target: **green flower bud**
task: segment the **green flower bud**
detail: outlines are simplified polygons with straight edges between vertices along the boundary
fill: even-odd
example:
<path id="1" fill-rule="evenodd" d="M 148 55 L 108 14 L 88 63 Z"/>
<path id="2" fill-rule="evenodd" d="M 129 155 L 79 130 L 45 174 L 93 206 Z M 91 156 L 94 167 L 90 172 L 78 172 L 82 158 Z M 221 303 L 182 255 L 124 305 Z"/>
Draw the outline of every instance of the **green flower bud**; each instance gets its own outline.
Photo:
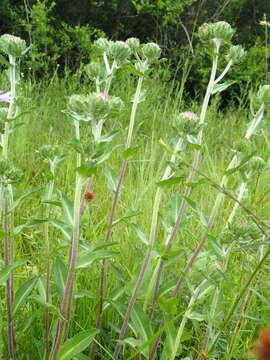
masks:
<path id="1" fill-rule="evenodd" d="M 7 161 L 3 160 L 0 160 L 0 183 L 4 185 L 6 185 L 20 181 L 22 174 L 21 170 L 19 170 L 10 165 Z"/>
<path id="2" fill-rule="evenodd" d="M 19 57 L 23 56 L 25 51 L 26 51 L 26 42 L 20 38 L 9 34 L 5 34 L 0 37 L 0 50 L 6 54 L 15 57 Z"/>
<path id="3" fill-rule="evenodd" d="M 219 22 L 213 23 L 206 23 L 202 25 L 199 29 L 198 33 L 202 40 L 207 41 L 217 39 L 221 41 L 229 42 L 234 34 L 234 31 L 228 22 L 220 21 Z"/>
<path id="4" fill-rule="evenodd" d="M 160 57 L 161 53 L 161 49 L 158 44 L 152 42 L 143 45 L 141 51 L 142 49 L 142 54 L 144 58 L 145 58 L 149 61 L 153 61 L 158 59 Z"/>
<path id="5" fill-rule="evenodd" d="M 260 87 L 257 93 L 257 99 L 261 105 L 263 103 L 267 106 L 269 106 L 270 104 L 270 85 L 264 85 Z"/>
<path id="6" fill-rule="evenodd" d="M 200 130 L 201 126 L 197 120 L 198 120 L 198 118 L 196 114 L 192 112 L 183 112 L 185 113 L 181 113 L 174 118 L 174 122 L 175 126 L 180 133 L 187 135 L 191 135 L 196 136 Z"/>
<path id="7" fill-rule="evenodd" d="M 226 58 L 229 62 L 230 59 L 235 64 L 240 62 L 245 58 L 247 53 L 246 52 L 243 48 L 242 46 L 238 45 L 234 46 L 231 46 L 228 54 L 226 57 Z"/>
<path id="8" fill-rule="evenodd" d="M 52 161 L 56 158 L 55 157 L 59 155 L 59 150 L 58 146 L 47 145 L 43 145 L 43 146 L 38 149 L 40 150 L 37 150 L 37 153 L 41 156 L 42 160 L 47 161 L 45 162 Z"/>
<path id="9" fill-rule="evenodd" d="M 140 42 L 139 39 L 135 38 L 130 38 L 126 40 L 126 42 L 129 47 L 133 53 L 137 52 L 140 46 Z"/>
<path id="10" fill-rule="evenodd" d="M 91 63 L 85 66 L 85 71 L 88 76 L 91 80 L 102 79 L 104 79 L 106 76 L 105 68 L 99 63 L 97 62 L 91 62 Z"/>
<path id="11" fill-rule="evenodd" d="M 74 119 L 79 120 L 86 121 L 90 121 L 89 109 L 89 105 L 87 96 L 85 95 L 79 95 L 75 94 L 70 96 L 68 102 L 67 106 L 68 112 Z"/>
<path id="12" fill-rule="evenodd" d="M 77 120 L 90 121 L 97 121 L 106 119 L 110 116 L 114 116 L 114 113 L 119 111 L 122 107 L 122 102 L 119 98 L 115 97 L 108 97 L 108 95 L 104 93 L 92 93 L 88 95 L 72 95 L 69 99 L 67 109 L 68 107 L 68 112 L 73 118 Z"/>
<path id="13" fill-rule="evenodd" d="M 108 52 L 110 47 L 111 41 L 107 40 L 109 39 L 104 38 L 100 38 L 95 41 L 94 42 L 94 46 L 97 50 L 101 52 L 101 53 Z"/>
<path id="14" fill-rule="evenodd" d="M 117 42 L 112 42 L 110 47 L 110 51 L 109 53 L 116 61 L 121 62 L 125 61 L 130 55 L 131 53 L 131 51 L 129 47 L 125 42 L 121 41 L 115 41 Z"/>
<path id="15" fill-rule="evenodd" d="M 234 149 L 233 151 L 239 153 L 248 154 L 253 151 L 253 145 L 250 140 L 244 139 L 242 140 L 241 140 L 235 144 Z"/>

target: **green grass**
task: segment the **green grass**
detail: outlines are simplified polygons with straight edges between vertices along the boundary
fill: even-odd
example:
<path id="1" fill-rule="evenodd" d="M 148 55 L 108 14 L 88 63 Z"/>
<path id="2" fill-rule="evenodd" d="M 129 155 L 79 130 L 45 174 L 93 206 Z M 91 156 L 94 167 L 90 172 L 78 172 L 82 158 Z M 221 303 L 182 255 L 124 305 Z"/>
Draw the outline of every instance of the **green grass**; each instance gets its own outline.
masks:
<path id="1" fill-rule="evenodd" d="M 125 293 L 114 302 L 120 306 L 125 307 L 147 247 L 136 236 L 132 223 L 138 224 L 145 234 L 149 233 L 152 209 L 157 184 L 170 156 L 159 143 L 160 138 L 169 144 L 175 132 L 171 124 L 175 113 L 185 111 L 199 111 L 200 103 L 182 99 L 180 107 L 176 84 L 164 84 L 156 76 L 146 81 L 144 87 L 147 91 L 147 100 L 139 105 L 133 142 L 140 149 L 129 162 L 116 218 L 120 218 L 132 210 L 139 211 L 139 215 L 115 226 L 112 238 L 117 244 L 114 249 L 119 250 L 119 255 L 109 262 L 106 295 L 108 305 L 105 311 L 101 342 L 108 352 L 112 353 L 117 335 L 116 330 L 121 326 L 121 318 L 112 303 L 113 295 L 118 289 L 125 288 Z M 231 230 L 229 240 L 220 235 L 235 202 L 225 197 L 214 227 L 210 231 L 212 241 L 207 241 L 202 254 L 189 273 L 174 312 L 164 300 L 159 305 L 153 327 L 155 333 L 164 310 L 166 321 L 185 310 L 192 292 L 192 287 L 197 287 L 204 278 L 208 278 L 214 290 L 195 306 L 195 311 L 205 316 L 205 321 L 188 320 L 183 336 L 182 353 L 177 359 L 196 359 L 201 350 L 206 328 L 211 325 L 218 332 L 230 307 L 258 263 L 260 256 L 267 251 L 267 244 L 257 247 L 255 243 L 262 240 L 262 234 L 255 240 L 241 239 Z M 74 93 L 86 93 L 92 87 L 82 79 L 70 76 L 60 79 L 56 77 L 50 82 L 22 81 L 20 93 L 25 95 L 23 109 L 34 108 L 20 119 L 25 123 L 10 137 L 10 157 L 15 165 L 23 170 L 24 175 L 21 183 L 15 187 L 19 195 L 31 187 L 46 185 L 46 164 L 42 163 L 36 152 L 42 144 L 57 144 L 70 155 L 60 169 L 56 177 L 56 197 L 60 190 L 72 199 L 75 176 L 75 153 L 68 144 L 73 136 L 73 124 L 62 111 L 66 106 L 67 97 Z M 213 353 L 216 359 L 246 359 L 258 328 L 269 326 L 269 262 L 259 272 L 222 333 Z M 213 101 L 208 112 L 200 170 L 213 180 L 219 182 L 232 156 L 231 150 L 243 135 L 250 119 L 247 109 L 228 106 L 220 110 L 218 101 Z M 88 206 L 82 220 L 82 240 L 91 245 L 103 242 L 107 218 L 111 205 L 112 193 L 107 189 L 102 167 L 100 168 L 93 184 L 94 199 Z M 98 302 L 98 287 L 100 263 L 96 262 L 88 268 L 78 271 L 75 291 L 87 290 L 91 296 L 77 299 L 73 307 L 74 316 L 70 330 L 70 337 L 80 331 L 94 327 L 96 310 Z M 38 354 L 42 337 L 43 308 L 30 298 L 15 318 L 18 349 L 22 359 L 41 359 Z M 190 256 L 199 240 L 203 227 L 198 217 L 188 208 L 188 213 L 193 215 L 178 232 L 177 240 L 173 248 L 177 255 L 165 261 L 165 269 L 162 279 L 161 291 L 165 291 L 176 282 L 186 261 Z M 37 275 L 43 276 L 46 259 L 42 225 L 33 229 L 25 229 L 16 239 L 16 260 L 27 259 L 29 263 L 15 272 L 15 289 L 22 281 Z M 181 195 L 185 183 L 164 190 L 159 216 L 158 236 L 149 270 L 139 295 L 138 303 L 142 303 L 158 254 L 162 253 L 166 233 L 165 224 L 170 200 L 175 193 Z M 267 221 L 269 212 L 269 196 L 256 204 L 269 185 L 268 164 L 263 173 L 249 180 L 249 192 L 242 202 L 261 219 Z M 131 78 L 125 82 L 120 78 L 114 84 L 112 93 L 121 97 L 127 106 L 120 117 L 106 123 L 106 130 L 121 129 L 115 143 L 123 144 L 128 123 L 131 104 L 129 100 L 135 89 L 135 81 Z M 19 225 L 33 218 L 43 218 L 45 209 L 41 201 L 42 190 L 25 201 L 15 213 L 15 226 Z M 191 199 L 196 202 L 201 211 L 208 217 L 214 204 L 217 191 L 205 183 L 193 189 Z M 266 136 L 257 136 L 252 139 L 257 155 L 268 161 L 269 151 L 267 125 L 270 115 L 266 115 L 263 121 Z M 55 262 L 56 249 L 63 262 L 67 262 L 68 248 L 63 245 L 63 238 L 60 232 L 50 228 L 50 240 L 54 251 L 51 258 Z M 215 269 L 215 262 L 222 261 L 216 254 L 216 244 L 227 246 L 233 243 L 233 250 L 229 256 L 227 270 L 223 273 Z M 6 317 L 4 291 L 1 287 L 2 359 L 6 359 Z M 119 147 L 106 163 L 118 173 L 121 162 L 121 151 Z M 235 195 L 241 180 L 240 174 L 236 173 L 230 176 L 227 188 Z M 220 295 L 214 320 L 210 318 L 213 291 L 220 288 Z M 252 220 L 240 209 L 235 219 L 251 224 Z M 51 283 L 54 305 L 60 306 L 53 276 Z M 92 140 L 90 126 L 83 124 L 83 133 L 85 138 Z M 190 163 L 193 149 L 189 148 L 181 155 Z M 99 349 L 100 359 L 110 359 L 106 352 Z M 179 169 L 179 175 L 187 173 L 189 169 L 185 165 Z M 237 321 L 242 321 L 236 338 L 234 331 Z M 127 359 L 132 352 L 128 346 L 123 359 Z M 53 216 L 59 216 L 59 210 L 54 207 Z M 253 246 L 240 249 L 244 244 Z M 179 326 L 180 318 L 174 323 Z M 54 315 L 52 331 L 56 320 Z"/>

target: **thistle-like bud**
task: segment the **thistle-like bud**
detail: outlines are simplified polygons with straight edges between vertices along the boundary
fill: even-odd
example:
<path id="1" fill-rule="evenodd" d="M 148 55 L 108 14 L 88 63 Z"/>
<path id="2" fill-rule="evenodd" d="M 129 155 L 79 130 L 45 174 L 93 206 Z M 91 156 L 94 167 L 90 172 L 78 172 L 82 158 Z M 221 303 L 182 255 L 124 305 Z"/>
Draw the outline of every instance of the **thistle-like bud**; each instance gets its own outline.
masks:
<path id="1" fill-rule="evenodd" d="M 140 46 L 140 42 L 139 39 L 132 37 L 134 38 L 130 38 L 126 40 L 126 42 L 129 47 L 133 53 L 137 52 Z"/>
<path id="2" fill-rule="evenodd" d="M 91 62 L 91 63 L 85 66 L 85 71 L 88 76 L 91 80 L 102 79 L 104 79 L 106 76 L 105 68 L 98 62 Z"/>
<path id="3" fill-rule="evenodd" d="M 143 57 L 147 59 L 147 60 L 151 62 L 152 61 L 156 60 L 160 57 L 161 53 L 161 49 L 158 44 L 152 42 L 150 43 L 144 44 L 141 49 Z"/>
<path id="4" fill-rule="evenodd" d="M 0 183 L 4 185 L 6 185 L 18 182 L 21 178 L 22 177 L 22 173 L 21 170 L 19 170 L 10 165 L 7 161 L 3 160 L 0 160 Z"/>
<path id="5" fill-rule="evenodd" d="M 110 116 L 114 116 L 114 113 L 120 111 L 123 105 L 122 101 L 116 97 L 110 97 L 104 93 L 91 93 L 88 95 L 72 95 L 69 99 L 67 109 L 68 107 L 68 112 L 73 118 L 77 120 L 90 121 L 96 121 L 103 120 Z"/>
<path id="6" fill-rule="evenodd" d="M 149 64 L 147 60 L 143 60 L 145 61 L 137 61 L 134 66 L 135 66 L 135 69 L 139 72 L 143 74 L 149 69 Z"/>
<path id="7" fill-rule="evenodd" d="M 18 37 L 9 34 L 5 34 L 0 37 L 0 50 L 6 54 L 15 57 L 19 57 L 23 56 L 26 50 L 26 41 Z"/>
<path id="8" fill-rule="evenodd" d="M 269 106 L 270 104 L 270 85 L 264 85 L 260 87 L 257 93 L 257 99 L 261 104 L 263 103 L 267 106 Z"/>
<path id="9" fill-rule="evenodd" d="M 94 47 L 102 53 L 107 52 L 109 51 L 111 43 L 112 42 L 105 38 L 100 38 L 95 41 L 94 42 Z"/>
<path id="10" fill-rule="evenodd" d="M 226 57 L 227 61 L 232 60 L 233 63 L 235 64 L 240 62 L 245 58 L 247 53 L 243 48 L 243 47 L 239 45 L 235 45 L 230 47 L 229 52 Z"/>
<path id="11" fill-rule="evenodd" d="M 117 41 L 111 43 L 110 50 L 109 54 L 118 62 L 122 62 L 126 60 L 131 54 L 131 51 L 127 43 L 123 41 Z"/>
<path id="12" fill-rule="evenodd" d="M 231 25 L 224 21 L 218 21 L 220 22 L 212 23 L 206 23 L 202 25 L 199 29 L 198 33 L 202 40 L 207 41 L 217 39 L 221 41 L 229 42 L 234 34 L 234 30 L 232 29 Z"/>
<path id="13" fill-rule="evenodd" d="M 47 162 L 52 161 L 56 158 L 55 157 L 59 155 L 59 150 L 58 146 L 46 145 L 44 145 L 38 149 L 37 152 L 43 160 Z"/>
<path id="14" fill-rule="evenodd" d="M 184 135 L 192 135 L 196 136 L 200 130 L 201 126 L 197 120 L 198 120 L 198 118 L 196 114 L 192 112 L 184 112 L 177 115 L 174 119 L 175 127 L 176 127 L 178 131 Z"/>

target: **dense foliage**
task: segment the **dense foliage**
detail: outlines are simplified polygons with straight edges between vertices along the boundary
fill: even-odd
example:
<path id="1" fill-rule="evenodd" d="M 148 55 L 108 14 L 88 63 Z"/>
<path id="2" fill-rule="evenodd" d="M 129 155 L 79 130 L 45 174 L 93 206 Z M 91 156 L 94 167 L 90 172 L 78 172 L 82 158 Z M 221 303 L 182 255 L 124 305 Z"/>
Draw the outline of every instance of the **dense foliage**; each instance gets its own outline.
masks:
<path id="1" fill-rule="evenodd" d="M 258 82 L 265 81 L 267 66 L 266 60 L 268 55 L 266 30 L 258 23 L 270 13 L 270 1 L 264 0 L 259 2 L 247 0 L 211 0 L 207 1 L 199 0 L 153 0 L 84 0 L 79 2 L 71 2 L 67 0 L 2 0 L 0 6 L 1 20 L 0 29 L 1 33 L 10 33 L 25 38 L 32 46 L 31 54 L 26 64 L 26 69 L 30 68 L 39 74 L 50 74 L 59 67 L 62 72 L 64 68 L 73 70 L 78 69 L 80 62 L 87 63 L 92 55 L 92 44 L 95 39 L 105 34 L 112 39 L 125 39 L 132 36 L 136 36 L 142 41 L 154 41 L 162 45 L 163 55 L 170 59 L 171 67 L 186 70 L 192 66 L 192 71 L 189 75 L 188 88 L 195 94 L 201 90 L 200 84 L 204 82 L 205 75 L 209 70 L 205 58 L 201 58 L 200 51 L 197 47 L 197 37 L 192 35 L 197 31 L 198 26 L 204 22 L 213 22 L 221 19 L 229 22 L 237 31 L 236 42 L 243 44 L 245 48 L 250 50 L 247 61 L 233 76 L 244 81 L 254 80 Z M 236 85 L 235 90 L 239 97 L 239 89 Z M 187 55 L 191 55 L 187 64 Z"/>

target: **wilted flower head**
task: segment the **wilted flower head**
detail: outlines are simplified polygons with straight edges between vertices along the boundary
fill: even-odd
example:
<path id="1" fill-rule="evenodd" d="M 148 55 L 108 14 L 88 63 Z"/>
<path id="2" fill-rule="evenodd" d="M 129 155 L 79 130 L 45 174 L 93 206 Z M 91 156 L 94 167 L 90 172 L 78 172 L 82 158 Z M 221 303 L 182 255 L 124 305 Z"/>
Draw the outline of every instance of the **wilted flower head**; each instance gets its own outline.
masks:
<path id="1" fill-rule="evenodd" d="M 228 55 L 226 57 L 227 60 L 233 60 L 231 61 L 235 64 L 240 62 L 245 58 L 247 53 L 246 52 L 243 48 L 243 47 L 239 45 L 235 45 L 230 47 Z"/>
<path id="2" fill-rule="evenodd" d="M 23 56 L 26 50 L 26 42 L 22 39 L 18 37 L 9 34 L 5 34 L 0 37 L 0 50 L 6 54 L 15 57 L 19 57 Z"/>
<path id="3" fill-rule="evenodd" d="M 142 45 L 142 54 L 148 61 L 152 61 L 156 60 L 160 57 L 161 53 L 161 49 L 158 44 L 152 42 Z"/>
<path id="4" fill-rule="evenodd" d="M 5 93 L 1 91 L 0 92 L 0 102 L 11 103 L 12 101 L 12 99 L 11 92 L 7 92 Z"/>
<path id="5" fill-rule="evenodd" d="M 270 331 L 269 329 L 265 329 L 260 332 L 258 340 L 256 341 L 252 350 L 252 354 L 259 360 L 270 360 Z"/>
<path id="6" fill-rule="evenodd" d="M 198 33 L 202 40 L 207 41 L 216 39 L 220 41 L 224 41 L 226 42 L 230 41 L 234 33 L 234 31 L 231 26 L 227 22 L 223 21 L 218 21 L 220 22 L 210 23 L 206 23 L 202 25 L 199 29 Z"/>

